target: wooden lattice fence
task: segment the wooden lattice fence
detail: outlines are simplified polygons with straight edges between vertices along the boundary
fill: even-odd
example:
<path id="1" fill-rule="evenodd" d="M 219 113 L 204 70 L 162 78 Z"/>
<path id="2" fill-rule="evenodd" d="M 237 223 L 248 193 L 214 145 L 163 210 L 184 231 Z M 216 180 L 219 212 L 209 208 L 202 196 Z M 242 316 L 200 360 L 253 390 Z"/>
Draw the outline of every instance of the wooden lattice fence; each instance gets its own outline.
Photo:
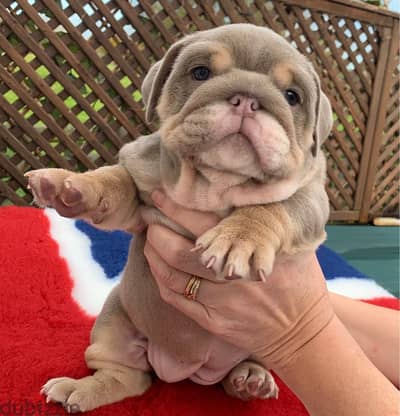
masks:
<path id="1" fill-rule="evenodd" d="M 267 26 L 284 36 L 313 62 L 321 78 L 323 88 L 331 100 L 335 121 L 333 131 L 325 146 L 328 159 L 329 182 L 327 188 L 331 203 L 331 220 L 363 221 L 399 206 L 399 15 L 352 0 L 221 0 L 217 1 L 171 0 L 145 1 L 125 0 L 1 0 L 0 5 L 0 204 L 29 204 L 31 200 L 23 173 L 34 168 L 57 166 L 81 171 L 114 162 L 116 153 L 123 144 L 156 127 L 145 124 L 140 91 L 141 83 L 151 64 L 162 57 L 169 45 L 184 34 L 229 23 L 246 22 Z"/>

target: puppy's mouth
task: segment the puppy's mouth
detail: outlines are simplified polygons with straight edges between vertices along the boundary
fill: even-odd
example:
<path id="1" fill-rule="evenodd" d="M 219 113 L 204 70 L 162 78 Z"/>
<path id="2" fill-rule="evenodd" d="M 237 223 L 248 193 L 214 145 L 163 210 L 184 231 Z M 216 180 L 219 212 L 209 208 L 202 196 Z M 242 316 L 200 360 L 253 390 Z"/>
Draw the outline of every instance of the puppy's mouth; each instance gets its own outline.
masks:
<path id="1" fill-rule="evenodd" d="M 251 116 L 235 113 L 231 106 L 224 103 L 216 103 L 200 109 L 187 116 L 182 124 L 183 133 L 186 140 L 173 140 L 178 136 L 176 132 L 170 131 L 171 143 L 175 143 L 175 150 L 182 158 L 187 160 L 196 169 L 200 170 L 206 168 L 208 173 L 212 170 L 228 173 L 261 181 L 267 176 L 276 174 L 281 168 L 286 158 L 290 148 L 289 138 L 285 130 L 273 115 L 261 110 L 255 112 Z"/>
<path id="2" fill-rule="evenodd" d="M 198 152 L 191 158 L 193 164 L 198 170 L 209 173 L 210 169 L 220 172 L 228 173 L 248 178 L 250 177 L 261 181 L 265 177 L 260 165 L 260 161 L 252 141 L 240 128 L 237 132 L 232 133 L 213 142 L 211 146 L 205 146 L 205 148 Z"/>

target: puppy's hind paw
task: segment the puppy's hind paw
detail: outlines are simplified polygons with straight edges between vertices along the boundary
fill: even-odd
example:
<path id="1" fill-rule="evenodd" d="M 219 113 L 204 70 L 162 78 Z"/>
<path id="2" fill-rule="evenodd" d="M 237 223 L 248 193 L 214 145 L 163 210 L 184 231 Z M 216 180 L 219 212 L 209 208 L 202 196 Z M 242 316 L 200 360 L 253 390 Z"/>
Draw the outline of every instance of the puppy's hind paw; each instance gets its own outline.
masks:
<path id="1" fill-rule="evenodd" d="M 147 373 L 137 370 L 126 368 L 126 370 L 99 370 L 93 375 L 78 379 L 63 377 L 51 379 L 42 387 L 41 394 L 47 395 L 46 402 L 51 402 L 60 403 L 68 413 L 73 413 L 89 411 L 101 406 L 119 401 L 127 397 L 133 397 L 143 393 L 151 386 L 151 376 Z"/>
<path id="2" fill-rule="evenodd" d="M 244 400 L 278 398 L 279 389 L 273 377 L 270 372 L 260 365 L 251 361 L 244 361 L 235 367 L 225 379 L 222 384 L 227 394 Z"/>
<path id="3" fill-rule="evenodd" d="M 53 402 L 60 403 L 65 409 L 68 413 L 76 413 L 84 411 L 89 410 L 87 404 L 79 398 L 79 394 L 77 394 L 79 385 L 79 381 L 71 378 L 66 377 L 57 378 L 51 379 L 42 387 L 40 393 L 46 395 L 46 403 Z"/>

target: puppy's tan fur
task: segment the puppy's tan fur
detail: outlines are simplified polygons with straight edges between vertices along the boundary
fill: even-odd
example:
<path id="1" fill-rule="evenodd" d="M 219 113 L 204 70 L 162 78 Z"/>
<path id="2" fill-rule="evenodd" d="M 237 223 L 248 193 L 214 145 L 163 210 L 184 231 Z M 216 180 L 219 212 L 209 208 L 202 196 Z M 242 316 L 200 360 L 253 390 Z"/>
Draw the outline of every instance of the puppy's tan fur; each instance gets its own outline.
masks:
<path id="1" fill-rule="evenodd" d="M 162 223 L 189 237 L 194 237 L 166 218 L 152 204 L 149 193 L 160 187 L 179 204 L 188 208 L 216 212 L 223 220 L 196 241 L 204 248 L 201 258 L 204 264 L 211 264 L 218 279 L 234 273 L 238 277 L 253 279 L 263 278 L 269 274 L 275 261 L 316 248 L 325 237 L 324 226 L 328 216 L 328 200 L 324 190 L 325 160 L 319 146 L 328 135 L 332 122 L 330 104 L 320 88 L 318 77 L 309 62 L 280 37 L 267 29 L 248 25 L 231 25 L 187 36 L 173 45 L 163 59 L 151 68 L 143 84 L 143 95 L 147 108 L 147 119 L 152 120 L 157 114 L 161 122 L 161 130 L 122 147 L 118 165 L 80 174 L 59 170 L 46 169 L 28 173 L 29 181 L 37 202 L 42 205 L 55 207 L 61 215 L 89 220 L 101 228 L 135 231 L 143 223 Z M 145 235 L 141 232 L 133 241 L 122 281 L 112 292 L 96 322 L 86 354 L 87 365 L 97 371 L 92 376 L 77 380 L 67 378 L 51 379 L 43 388 L 49 399 L 60 402 L 69 410 L 87 410 L 144 392 L 151 383 L 149 373 L 152 367 L 163 380 L 172 382 L 188 377 L 202 385 L 222 381 L 227 393 L 244 399 L 277 397 L 277 387 L 268 371 L 249 359 L 247 352 L 219 340 L 162 300 L 143 254 Z M 193 67 L 209 67 L 213 76 L 201 82 L 192 78 Z M 287 88 L 297 90 L 302 102 L 291 107 L 284 97 Z M 242 383 L 235 382 L 241 377 L 245 378 Z M 254 389 L 254 381 L 260 385 Z"/>

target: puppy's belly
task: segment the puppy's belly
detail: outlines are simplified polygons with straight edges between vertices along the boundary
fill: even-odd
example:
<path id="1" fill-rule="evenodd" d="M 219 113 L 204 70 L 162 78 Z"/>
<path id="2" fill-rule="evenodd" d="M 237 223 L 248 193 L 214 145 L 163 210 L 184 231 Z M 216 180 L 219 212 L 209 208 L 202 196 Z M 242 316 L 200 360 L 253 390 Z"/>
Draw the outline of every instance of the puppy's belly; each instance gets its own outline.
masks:
<path id="1" fill-rule="evenodd" d="M 176 382 L 187 378 L 199 384 L 208 385 L 217 383 L 223 379 L 230 371 L 234 367 L 248 357 L 248 353 L 240 350 L 228 344 L 219 341 L 215 339 L 210 348 L 203 356 L 199 356 L 197 361 L 193 362 L 186 362 L 184 354 L 180 357 L 170 353 L 166 346 L 160 346 L 149 341 L 148 346 L 148 360 L 154 370 L 159 378 L 167 382 Z"/>
<path id="2" fill-rule="evenodd" d="M 132 324 L 133 334 L 138 331 L 146 341 L 144 347 L 147 351 L 147 357 L 148 361 L 158 376 L 163 380 L 169 382 L 176 382 L 188 378 L 200 384 L 213 384 L 219 381 L 238 363 L 248 357 L 248 353 L 218 339 L 173 307 L 165 303 L 160 297 L 158 288 L 151 274 L 143 254 L 145 239 L 145 234 L 138 234 L 131 246 L 128 260 L 120 286 L 120 296 L 121 302 Z M 133 367 L 138 363 L 132 363 Z"/>

